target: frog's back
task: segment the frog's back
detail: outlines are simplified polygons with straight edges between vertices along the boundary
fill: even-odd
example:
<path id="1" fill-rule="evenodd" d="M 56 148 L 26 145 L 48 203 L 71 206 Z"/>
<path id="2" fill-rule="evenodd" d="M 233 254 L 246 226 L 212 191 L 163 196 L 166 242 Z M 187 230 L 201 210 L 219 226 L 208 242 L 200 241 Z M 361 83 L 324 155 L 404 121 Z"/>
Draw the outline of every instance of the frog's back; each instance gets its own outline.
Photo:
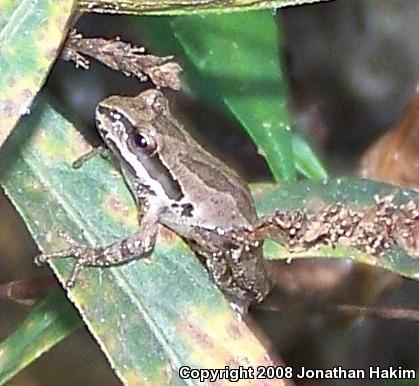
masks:
<path id="1" fill-rule="evenodd" d="M 142 163 L 153 173 L 153 179 L 158 180 L 164 193 L 155 199 L 161 200 L 165 196 L 164 210 L 161 214 L 161 221 L 165 224 L 181 233 L 182 228 L 187 230 L 191 226 L 198 226 L 210 229 L 220 228 L 226 231 L 235 227 L 249 226 L 257 218 L 252 198 L 246 183 L 230 168 L 203 148 L 176 119 L 170 112 L 168 102 L 161 92 L 154 90 L 149 90 L 131 101 L 131 116 L 135 116 L 137 120 L 134 125 L 142 133 L 152 140 L 156 144 L 154 152 L 147 156 L 142 156 Z M 141 114 L 134 115 L 135 110 L 140 108 Z"/>
<path id="2" fill-rule="evenodd" d="M 237 173 L 207 151 L 192 138 L 187 132 L 182 130 L 181 134 L 177 136 L 172 136 L 164 141 L 165 145 L 178 150 L 169 152 L 162 151 L 162 162 L 169 166 L 173 177 L 182 192 L 182 196 L 178 204 L 186 208 L 184 212 L 185 219 L 189 225 L 195 225 L 207 228 L 221 228 L 227 230 L 235 227 L 250 226 L 256 218 L 256 213 L 252 197 L 246 183 L 240 177 Z"/>

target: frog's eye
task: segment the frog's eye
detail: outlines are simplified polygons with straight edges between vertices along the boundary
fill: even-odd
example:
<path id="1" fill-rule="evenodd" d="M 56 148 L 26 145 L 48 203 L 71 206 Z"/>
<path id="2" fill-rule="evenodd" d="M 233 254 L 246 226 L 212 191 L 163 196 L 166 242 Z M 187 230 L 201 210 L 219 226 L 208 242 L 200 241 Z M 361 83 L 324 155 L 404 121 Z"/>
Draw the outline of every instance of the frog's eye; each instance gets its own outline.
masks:
<path id="1" fill-rule="evenodd" d="M 149 144 L 147 138 L 144 136 L 138 133 L 135 133 L 134 138 L 134 142 L 137 147 L 142 148 L 144 149 L 148 147 Z"/>
<path id="2" fill-rule="evenodd" d="M 150 156 L 150 155 L 154 154 L 155 150 L 156 150 L 157 146 L 156 142 L 149 137 L 140 133 L 136 131 L 132 134 L 131 139 L 131 147 L 138 152 L 140 150 Z"/>

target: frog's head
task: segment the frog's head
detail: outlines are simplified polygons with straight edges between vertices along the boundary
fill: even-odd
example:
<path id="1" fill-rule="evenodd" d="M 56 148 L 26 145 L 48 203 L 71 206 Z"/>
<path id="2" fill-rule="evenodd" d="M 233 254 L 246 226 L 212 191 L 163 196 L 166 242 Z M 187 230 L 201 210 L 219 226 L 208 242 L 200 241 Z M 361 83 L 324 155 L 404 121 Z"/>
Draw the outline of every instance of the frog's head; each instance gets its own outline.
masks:
<path id="1" fill-rule="evenodd" d="M 170 173 L 170 165 L 166 165 L 160 153 L 165 150 L 165 140 L 168 131 L 167 124 L 160 122 L 169 113 L 167 100 L 159 90 L 148 90 L 135 97 L 117 96 L 111 96 L 100 102 L 96 109 L 96 124 L 99 132 L 106 144 L 119 160 L 124 170 L 126 177 L 136 183 L 147 187 L 149 191 L 161 197 L 173 200 L 179 200 L 183 194 L 176 180 Z"/>

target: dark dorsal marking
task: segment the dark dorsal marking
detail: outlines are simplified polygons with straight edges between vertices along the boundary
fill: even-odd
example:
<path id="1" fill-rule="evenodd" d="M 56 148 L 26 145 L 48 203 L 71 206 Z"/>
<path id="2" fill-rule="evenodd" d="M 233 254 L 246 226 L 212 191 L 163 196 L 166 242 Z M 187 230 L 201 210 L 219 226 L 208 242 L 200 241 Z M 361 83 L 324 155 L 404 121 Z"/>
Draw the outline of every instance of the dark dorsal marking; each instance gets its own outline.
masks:
<path id="1" fill-rule="evenodd" d="M 238 207 L 247 208 L 242 215 L 250 214 L 246 219 L 250 222 L 254 220 L 252 217 L 254 213 L 254 210 L 251 197 L 245 186 L 241 182 L 238 177 L 232 181 L 219 169 L 227 166 L 218 164 L 220 163 L 215 161 L 214 165 L 202 162 L 194 158 L 186 157 L 182 157 L 182 164 L 184 165 L 208 186 L 216 190 L 230 194 L 233 199 L 238 202 Z"/>
<path id="2" fill-rule="evenodd" d="M 160 158 L 157 151 L 153 156 L 149 157 L 149 156 L 140 157 L 142 163 L 146 169 L 148 174 L 154 179 L 158 181 L 169 198 L 176 201 L 180 201 L 184 196 L 180 185 L 163 163 Z"/>
<path id="3" fill-rule="evenodd" d="M 188 217 L 192 217 L 193 213 L 193 209 L 194 209 L 193 205 L 190 203 L 184 203 L 186 204 L 182 204 L 182 209 L 181 216 Z"/>

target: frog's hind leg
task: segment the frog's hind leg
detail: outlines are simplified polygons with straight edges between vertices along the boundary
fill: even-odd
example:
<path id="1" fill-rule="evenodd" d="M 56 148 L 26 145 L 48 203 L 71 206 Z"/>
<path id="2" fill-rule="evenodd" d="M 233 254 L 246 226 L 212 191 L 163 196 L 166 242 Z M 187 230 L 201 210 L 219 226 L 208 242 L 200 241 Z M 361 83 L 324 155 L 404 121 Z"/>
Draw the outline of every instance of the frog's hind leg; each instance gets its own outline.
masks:
<path id="1" fill-rule="evenodd" d="M 63 236 L 68 244 L 70 244 L 69 248 L 57 252 L 47 253 L 43 253 L 35 257 L 35 264 L 41 265 L 54 258 L 63 258 L 74 257 L 76 261 L 66 285 L 68 288 L 74 286 L 77 276 L 84 266 L 96 267 L 109 267 L 123 264 L 133 260 L 147 257 L 154 248 L 157 232 L 158 216 L 156 212 L 151 211 L 147 211 L 141 219 L 139 232 L 122 240 L 106 246 L 99 246 L 93 247 L 85 245 L 81 245 L 72 240 L 67 236 Z"/>

